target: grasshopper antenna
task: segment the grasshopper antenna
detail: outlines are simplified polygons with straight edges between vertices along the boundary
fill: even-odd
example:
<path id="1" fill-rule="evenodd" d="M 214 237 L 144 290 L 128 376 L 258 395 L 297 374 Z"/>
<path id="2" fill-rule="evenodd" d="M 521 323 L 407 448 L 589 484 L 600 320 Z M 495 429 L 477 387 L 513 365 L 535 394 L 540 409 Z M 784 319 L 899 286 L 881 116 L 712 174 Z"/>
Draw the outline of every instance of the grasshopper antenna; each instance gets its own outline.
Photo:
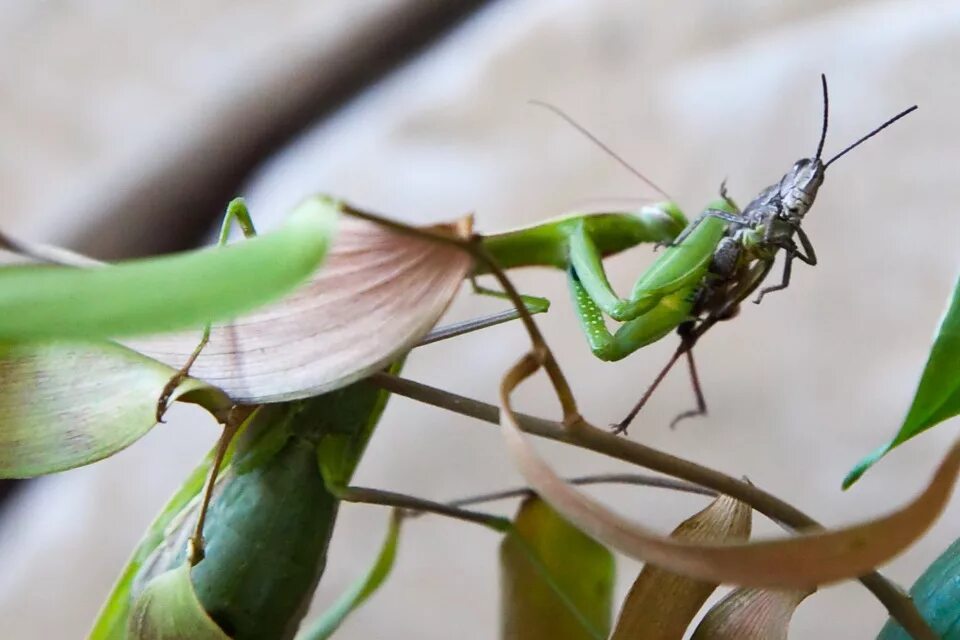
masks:
<path id="1" fill-rule="evenodd" d="M 918 105 L 913 105 L 885 122 L 853 143 L 837 154 L 824 164 L 824 170 L 834 162 L 847 153 L 878 133 L 918 108 Z"/>
<path id="2" fill-rule="evenodd" d="M 559 108 L 551 104 L 537 100 L 530 100 L 529 104 L 543 108 L 553 113 L 565 121 L 590 140 L 615 160 L 622 166 L 668 200 L 673 200 L 666 192 L 637 170 L 624 159 L 569 115 Z"/>
<path id="3" fill-rule="evenodd" d="M 828 126 L 829 104 L 827 82 L 825 74 L 821 73 L 821 77 L 823 100 L 823 113 L 822 130 L 816 153 L 814 157 L 819 160 L 821 156 L 825 142 Z"/>

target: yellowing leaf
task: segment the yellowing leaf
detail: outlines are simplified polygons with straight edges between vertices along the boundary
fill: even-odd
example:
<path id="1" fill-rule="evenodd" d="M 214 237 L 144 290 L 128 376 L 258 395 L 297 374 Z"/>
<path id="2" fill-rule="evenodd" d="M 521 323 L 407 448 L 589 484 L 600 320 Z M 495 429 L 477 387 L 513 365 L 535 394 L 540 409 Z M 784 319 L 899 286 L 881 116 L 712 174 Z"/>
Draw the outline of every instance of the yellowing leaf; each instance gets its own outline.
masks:
<path id="1" fill-rule="evenodd" d="M 691 621 L 718 584 L 682 576 L 647 564 L 636 579 L 623 605 L 612 640 L 632 640 L 639 637 L 648 640 L 681 640 Z M 706 508 L 680 524 L 671 534 L 673 538 L 697 543 L 747 540 L 750 534 L 752 510 L 746 505 L 726 496 L 720 496 Z"/>
<path id="2" fill-rule="evenodd" d="M 690 640 L 787 640 L 789 623 L 795 610 L 803 600 L 813 592 L 812 590 L 765 590 L 749 588 L 740 588 L 731 592 L 715 605 L 710 610 L 698 626 Z"/>
<path id="3" fill-rule="evenodd" d="M 343 217 L 324 265 L 308 283 L 283 300 L 213 329 L 210 341 L 192 368 L 190 374 L 222 389 L 235 401 L 247 404 L 291 400 L 317 395 L 346 385 L 378 370 L 415 345 L 431 329 L 452 300 L 473 262 L 470 256 L 458 248 L 403 233 L 363 220 Z M 139 351 L 176 368 L 183 364 L 196 345 L 198 334 L 156 337 L 127 343 Z M 469 219 L 431 229 L 457 237 L 467 236 Z"/>
<path id="4" fill-rule="evenodd" d="M 536 497 L 523 501 L 515 520 L 515 527 L 503 540 L 500 551 L 501 573 L 501 640 L 593 640 L 605 638 L 610 626 L 615 565 L 612 554 L 605 548 L 569 524 L 548 505 Z"/>
<path id="5" fill-rule="evenodd" d="M 772 539 L 746 543 L 706 544 L 673 540 L 630 521 L 564 482 L 536 452 L 520 428 L 509 398 L 517 385 L 540 368 L 535 356 L 528 354 L 503 377 L 500 389 L 500 425 L 508 450 L 518 468 L 535 491 L 565 517 L 593 538 L 638 560 L 653 563 L 671 571 L 709 581 L 759 587 L 806 588 L 863 575 L 899 554 L 923 534 L 939 516 L 951 495 L 960 465 L 960 440 L 952 447 L 922 493 L 910 503 L 887 515 L 862 523 L 833 530 L 818 530 L 784 539 Z M 570 428 L 600 431 L 585 422 Z"/>
<path id="6" fill-rule="evenodd" d="M 0 477 L 30 477 L 80 466 L 106 457 L 130 445 L 154 426 L 157 400 L 174 370 L 128 349 L 109 343 L 30 343 L 0 344 Z M 226 402 L 226 398 L 200 381 L 189 380 L 177 390 L 177 396 L 190 392 L 203 393 L 209 407 Z"/>

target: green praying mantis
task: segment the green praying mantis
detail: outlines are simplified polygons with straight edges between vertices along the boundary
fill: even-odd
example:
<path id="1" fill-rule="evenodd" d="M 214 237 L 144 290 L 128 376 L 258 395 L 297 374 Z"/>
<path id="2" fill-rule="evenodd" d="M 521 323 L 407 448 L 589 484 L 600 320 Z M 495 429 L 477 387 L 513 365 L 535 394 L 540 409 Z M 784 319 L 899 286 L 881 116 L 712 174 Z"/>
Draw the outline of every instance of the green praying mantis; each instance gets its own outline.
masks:
<path id="1" fill-rule="evenodd" d="M 616 361 L 676 330 L 681 338 L 680 346 L 627 416 L 613 427 L 615 432 L 623 433 L 679 358 L 686 355 L 697 407 L 673 418 L 672 427 L 681 419 L 706 414 L 706 405 L 693 357 L 693 345 L 716 323 L 737 316 L 741 303 L 757 290 L 772 269 L 777 254 L 783 250 L 785 257 L 781 283 L 761 289 L 754 302 L 759 304 L 765 295 L 786 288 L 790 282 L 794 259 L 816 266 L 816 251 L 800 223 L 813 204 L 828 167 L 851 150 L 916 109 L 915 105 L 897 114 L 824 162 L 821 157 L 827 133 L 829 108 L 826 75 L 821 75 L 823 98 L 823 122 L 815 155 L 798 160 L 781 179 L 761 192 L 741 211 L 727 193 L 725 182 L 720 189 L 721 200 L 709 206 L 691 222 L 637 281 L 629 297 L 620 299 L 608 281 L 594 235 L 581 227 L 570 237 L 568 279 L 578 317 L 593 353 L 602 360 Z M 657 206 L 677 219 L 684 219 L 677 206 L 668 202 Z M 612 335 L 604 322 L 604 314 L 623 324 Z"/>
<path id="2" fill-rule="evenodd" d="M 236 638 L 293 637 L 322 571 L 339 501 L 359 499 L 389 504 L 398 497 L 368 490 L 359 496 L 346 486 L 386 403 L 387 393 L 363 381 L 316 397 L 255 407 L 238 405 L 229 414 L 223 435 L 207 462 L 174 498 L 154 524 L 118 583 L 90 638 L 122 637 L 125 628 L 152 620 L 149 603 L 194 594 L 199 607 L 195 622 L 210 616 L 214 626 Z M 557 240 L 569 236 L 570 227 L 584 225 L 597 231 L 598 244 L 605 253 L 615 253 L 641 242 L 666 242 L 681 230 L 684 222 L 655 208 L 635 213 L 568 215 L 523 230 L 489 237 L 482 241 L 493 256 L 513 257 L 510 267 L 538 264 L 566 268 L 565 251 Z M 247 237 L 255 234 L 253 222 L 242 201 L 231 202 L 221 228 L 220 244 L 225 243 L 232 223 L 238 222 Z M 456 327 L 436 330 L 424 339 L 426 343 L 517 317 L 515 310 Z M 183 382 L 209 337 L 209 327 L 188 361 L 171 379 L 158 402 L 158 413 L 165 411 L 172 389 Z M 454 509 L 456 517 L 472 519 L 504 532 L 509 521 Z M 528 312 L 546 311 L 546 300 L 524 296 Z M 170 581 L 171 571 L 187 566 L 184 581 Z M 145 627 L 130 627 L 131 635 L 152 632 Z M 525 250 L 517 251 L 517 241 L 524 243 Z"/>

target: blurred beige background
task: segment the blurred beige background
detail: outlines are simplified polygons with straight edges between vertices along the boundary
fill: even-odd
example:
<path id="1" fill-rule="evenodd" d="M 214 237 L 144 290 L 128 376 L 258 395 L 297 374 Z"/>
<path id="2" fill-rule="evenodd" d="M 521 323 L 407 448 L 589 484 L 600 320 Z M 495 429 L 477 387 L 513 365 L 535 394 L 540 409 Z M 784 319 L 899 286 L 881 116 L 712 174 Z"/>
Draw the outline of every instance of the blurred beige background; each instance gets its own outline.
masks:
<path id="1" fill-rule="evenodd" d="M 723 177 L 742 204 L 816 146 L 820 117 L 819 72 L 830 78 L 832 115 L 828 155 L 911 103 L 921 109 L 832 168 L 806 225 L 821 265 L 796 268 L 792 286 L 707 337 L 697 355 L 712 415 L 670 432 L 668 421 L 692 402 L 683 372 L 671 375 L 630 436 L 754 481 L 830 524 L 848 523 L 897 505 L 917 491 L 958 429 L 950 423 L 900 449 L 844 494 L 838 484 L 853 463 L 893 434 L 907 407 L 934 328 L 957 272 L 960 70 L 960 6 L 955 2 L 675 2 L 503 0 L 491 3 L 410 64 L 378 83 L 272 156 L 241 191 L 264 227 L 310 192 L 325 191 L 409 221 L 428 222 L 475 210 L 480 230 L 500 230 L 574 209 L 629 206 L 652 193 L 567 125 L 525 103 L 532 98 L 553 102 L 571 113 L 693 212 L 714 196 Z M 11 2 L 0 20 L 0 186 L 3 226 L 34 238 L 53 238 L 116 252 L 126 237 L 160 234 L 185 220 L 208 225 L 217 211 L 178 208 L 182 221 L 149 219 L 150 203 L 185 184 L 197 189 L 249 130 L 282 110 L 301 83 L 315 83 L 398 14 L 417 9 L 419 2 L 231 3 L 206 0 L 178 8 L 137 3 Z M 213 422 L 189 406 L 136 445 L 106 462 L 30 484 L 0 522 L 0 611 L 9 638 L 71 638 L 83 636 L 129 551 L 162 503 L 217 436 Z M 487 639 L 496 636 L 497 538 L 475 527 L 428 517 L 407 527 L 394 576 L 342 629 L 341 638 Z M 492 427 L 395 398 L 362 464 L 356 483 L 446 499 L 518 483 Z M 556 301 L 541 324 L 570 376 L 586 415 L 598 424 L 620 419 L 675 346 L 670 338 L 616 365 L 594 361 L 576 327 L 561 273 L 531 271 L 516 275 L 521 289 Z M 415 352 L 405 375 L 475 397 L 492 400 L 497 378 L 526 344 L 519 327 L 507 326 Z M 790 638 L 869 638 L 880 628 L 885 612 L 859 584 L 844 584 L 818 592 L 799 609 Z M 387 512 L 373 507 L 344 507 L 317 605 L 327 604 L 366 567 L 380 540 Z M 622 487 L 598 492 L 634 517 L 667 530 L 701 504 L 692 498 Z M 960 531 L 960 503 L 955 503 L 923 541 L 884 570 L 906 586 Z M 628 468 L 597 456 L 544 444 L 559 469 L 572 474 Z M 624 291 L 651 257 L 641 249 L 612 261 L 615 283 Z M 545 385 L 535 383 L 522 392 L 522 409 L 542 415 L 557 414 Z M 464 297 L 450 313 L 458 319 L 498 308 L 495 302 Z M 639 567 L 622 559 L 618 587 L 624 595 Z"/>

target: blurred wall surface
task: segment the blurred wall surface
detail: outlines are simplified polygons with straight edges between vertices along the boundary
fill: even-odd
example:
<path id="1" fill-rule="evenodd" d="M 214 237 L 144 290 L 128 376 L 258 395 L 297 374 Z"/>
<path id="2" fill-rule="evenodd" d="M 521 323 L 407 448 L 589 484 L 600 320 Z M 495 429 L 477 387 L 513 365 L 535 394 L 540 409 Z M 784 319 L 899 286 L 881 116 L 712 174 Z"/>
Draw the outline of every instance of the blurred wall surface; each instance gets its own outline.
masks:
<path id="1" fill-rule="evenodd" d="M 826 153 L 830 155 L 905 106 L 918 102 L 920 110 L 833 166 L 805 225 L 821 260 L 817 267 L 796 266 L 792 285 L 708 336 L 697 353 L 711 416 L 668 430 L 669 418 L 693 402 L 684 374 L 674 373 L 631 431 L 630 437 L 750 479 L 830 524 L 846 523 L 885 511 L 915 494 L 957 431 L 947 424 L 898 450 L 844 494 L 839 482 L 855 461 L 891 436 L 905 412 L 931 336 L 957 270 L 959 180 L 960 4 L 952 0 L 686 2 L 615 0 L 499 0 L 485 8 L 413 62 L 376 85 L 264 162 L 244 191 L 258 220 L 268 227 L 304 195 L 322 190 L 412 222 L 429 222 L 474 210 L 481 231 L 506 229 L 569 210 L 631 206 L 658 196 L 565 123 L 526 102 L 536 98 L 562 107 L 667 191 L 691 214 L 713 197 L 725 177 L 733 197 L 743 204 L 816 146 L 821 116 L 819 73 L 830 79 L 832 113 Z M 194 105 L 215 119 L 231 100 L 201 105 L 189 91 L 164 92 L 197 70 L 182 66 L 162 77 L 118 72 L 135 56 L 160 57 L 168 34 L 215 70 L 238 64 L 231 37 L 260 42 L 251 59 L 283 72 L 285 33 L 309 43 L 328 24 L 306 8 L 318 4 L 290 1 L 268 13 L 203 1 L 175 16 L 146 3 L 97 3 L 97 17 L 118 26 L 141 23 L 150 11 L 162 11 L 166 20 L 151 20 L 152 37 L 118 42 L 108 55 L 83 59 L 66 48 L 94 48 L 95 29 L 63 18 L 81 10 L 69 2 L 15 2 L 0 23 L 17 37 L 0 39 L 0 76 L 0 132 L 15 131 L 17 144 L 0 147 L 0 192 L 5 196 L 2 224 L 49 235 L 60 225 L 96 224 L 109 210 L 111 184 L 128 184 L 137 164 L 153 162 L 170 148 L 192 149 Z M 6 514 L 0 532 L 0 608 L 6 638 L 67 638 L 82 635 L 147 522 L 216 437 L 215 426 L 197 411 L 183 408 L 136 446 L 103 463 L 33 483 Z M 496 630 L 496 537 L 478 528 L 427 517 L 407 527 L 395 576 L 340 632 L 342 638 L 489 639 Z M 519 482 L 492 427 L 394 398 L 361 468 L 356 482 L 443 500 Z M 556 301 L 541 325 L 557 350 L 587 416 L 599 425 L 620 419 L 672 351 L 672 337 L 614 365 L 593 360 L 578 330 L 560 273 L 531 270 L 516 276 L 521 289 Z M 498 377 L 526 345 L 519 327 L 507 326 L 417 351 L 409 360 L 406 375 L 475 397 L 492 400 Z M 849 583 L 821 590 L 796 615 L 791 638 L 868 638 L 879 630 L 886 612 L 860 585 Z M 316 606 L 324 606 L 365 569 L 382 535 L 387 512 L 373 507 L 345 507 Z M 667 530 L 697 507 L 698 500 L 621 487 L 598 492 L 626 513 Z M 907 585 L 959 533 L 960 503 L 956 500 L 925 539 L 884 569 L 890 577 Z M 566 474 L 627 469 L 626 465 L 546 444 L 543 449 Z M 612 261 L 612 279 L 623 292 L 652 256 L 643 248 Z M 531 414 L 557 415 L 545 384 L 524 387 L 519 405 Z M 163 146 L 126 148 L 116 140 L 143 134 L 155 115 L 163 119 Z M 464 296 L 450 314 L 460 319 L 498 308 L 496 302 Z M 137 101 L 138 120 L 113 120 L 117 101 Z M 625 594 L 638 565 L 620 562 L 619 593 Z M 108 170 L 88 179 L 90 145 Z M 250 86 L 224 83 L 221 94 L 243 100 Z M 71 199 L 82 192 L 87 220 L 72 219 Z M 104 81 L 80 83 L 94 64 Z M 31 55 L 13 53 L 19 41 L 29 43 Z"/>

